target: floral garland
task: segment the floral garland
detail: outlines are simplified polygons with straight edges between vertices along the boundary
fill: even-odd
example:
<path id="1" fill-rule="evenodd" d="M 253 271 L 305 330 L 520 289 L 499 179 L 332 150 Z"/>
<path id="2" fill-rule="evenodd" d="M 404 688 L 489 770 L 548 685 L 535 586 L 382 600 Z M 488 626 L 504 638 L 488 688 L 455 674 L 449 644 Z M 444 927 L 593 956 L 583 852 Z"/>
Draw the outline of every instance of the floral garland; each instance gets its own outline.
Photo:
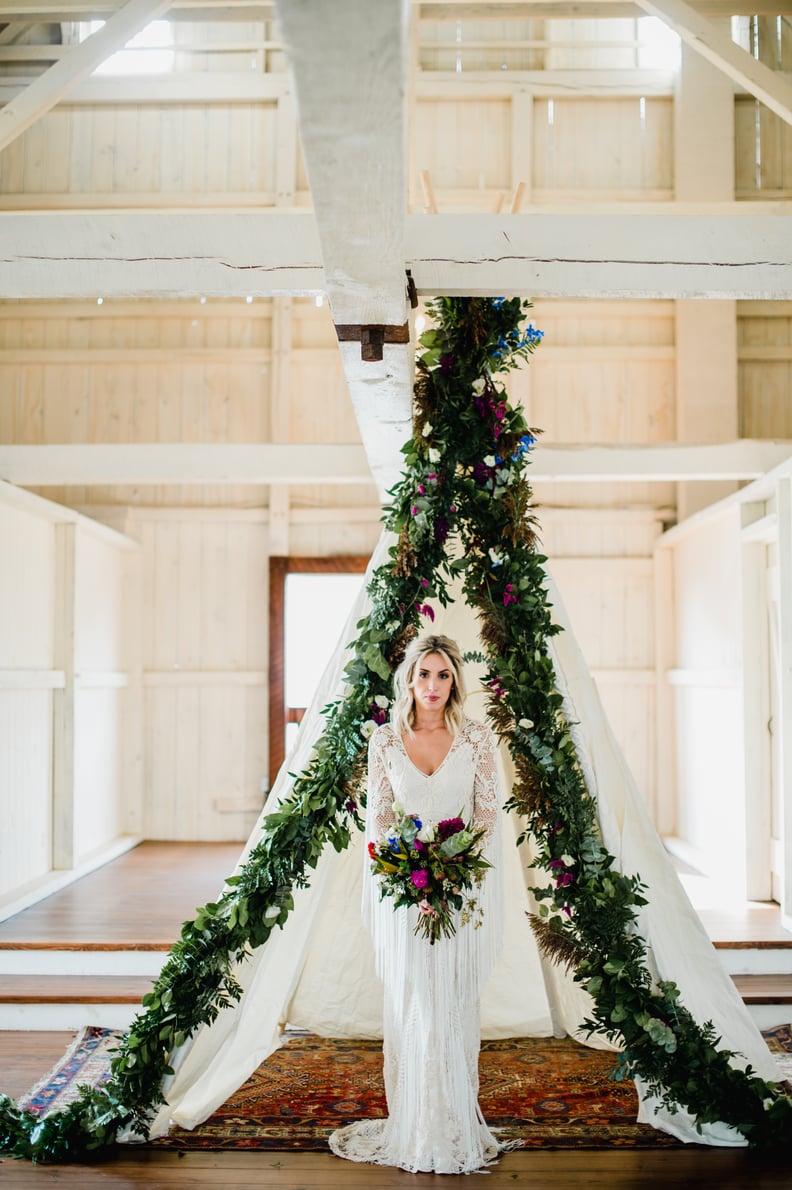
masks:
<path id="1" fill-rule="evenodd" d="M 478 611 L 486 657 L 490 719 L 510 747 L 517 774 L 509 805 L 521 814 L 539 849 L 536 865 L 548 872 L 550 883 L 535 892 L 540 907 L 532 922 L 543 952 L 569 965 L 594 1002 L 587 1028 L 623 1045 L 617 1077 L 638 1075 L 672 1112 L 682 1105 L 702 1124 L 720 1119 L 738 1129 L 754 1146 L 787 1141 L 792 1131 L 792 1100 L 777 1086 L 733 1066 L 710 1025 L 699 1028 L 670 982 L 654 983 L 646 964 L 646 947 L 635 928 L 636 908 L 645 903 L 640 879 L 618 872 L 602 841 L 555 687 L 547 640 L 555 633 L 544 587 L 543 557 L 537 551 L 525 465 L 535 438 L 520 410 L 510 405 L 499 375 L 519 365 L 541 343 L 542 331 L 520 327 L 529 304 L 519 300 L 446 298 L 431 305 L 438 325 L 422 336 L 413 437 L 406 445 L 404 476 L 393 490 L 387 524 L 399 536 L 387 562 L 375 571 L 368 587 L 372 608 L 359 629 L 342 699 L 326 708 L 326 726 L 307 768 L 296 778 L 291 793 L 263 823 L 261 839 L 219 900 L 204 906 L 187 924 L 112 1061 L 110 1080 L 99 1088 L 83 1088 L 77 1102 L 43 1119 L 20 1109 L 7 1097 L 0 1097 L 0 1152 L 39 1161 L 66 1161 L 113 1143 L 119 1129 L 130 1127 L 144 1135 L 163 1098 L 162 1081 L 172 1073 L 169 1056 L 242 994 L 232 969 L 288 919 L 295 888 L 306 887 L 325 845 L 344 850 L 360 821 L 366 740 L 388 711 L 392 672 L 419 626 L 434 615 L 429 598 L 447 605 L 449 580 L 461 575 L 466 599 Z M 447 548 L 452 532 L 461 544 L 454 558 Z"/>

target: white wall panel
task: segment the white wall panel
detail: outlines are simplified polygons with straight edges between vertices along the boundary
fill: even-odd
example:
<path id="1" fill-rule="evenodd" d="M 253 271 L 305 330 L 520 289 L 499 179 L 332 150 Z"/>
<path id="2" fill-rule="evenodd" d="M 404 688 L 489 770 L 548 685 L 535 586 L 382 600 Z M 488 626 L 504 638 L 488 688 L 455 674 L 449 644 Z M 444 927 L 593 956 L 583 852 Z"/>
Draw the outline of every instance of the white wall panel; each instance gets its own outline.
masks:
<path id="1" fill-rule="evenodd" d="M 50 871 L 51 830 L 52 730 L 52 696 L 50 690 L 21 690 L 1 689 L 0 694 L 0 823 L 0 897 Z"/>
<path id="2" fill-rule="evenodd" d="M 744 869 L 745 840 L 742 665 L 742 613 L 739 508 L 733 505 L 691 529 L 674 544 L 676 668 L 669 676 L 674 688 L 677 749 L 677 834 L 700 852 L 712 873 L 731 874 L 736 886 Z"/>
<path id="3" fill-rule="evenodd" d="M 262 801 L 260 782 L 267 770 L 267 631 L 268 531 L 265 522 L 233 517 L 200 519 L 199 515 L 163 519 L 140 512 L 134 520 L 143 555 L 143 611 L 145 800 L 144 829 L 148 837 L 184 839 L 245 839 Z"/>

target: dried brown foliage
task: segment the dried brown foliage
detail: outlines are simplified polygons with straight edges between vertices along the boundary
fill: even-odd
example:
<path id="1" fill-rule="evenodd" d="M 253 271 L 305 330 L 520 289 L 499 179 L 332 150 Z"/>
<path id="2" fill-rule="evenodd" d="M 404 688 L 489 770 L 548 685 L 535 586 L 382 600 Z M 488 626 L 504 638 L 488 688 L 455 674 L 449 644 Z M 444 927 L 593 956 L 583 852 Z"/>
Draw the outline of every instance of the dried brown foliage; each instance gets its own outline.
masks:
<path id="1" fill-rule="evenodd" d="M 575 969 L 584 956 L 584 950 L 576 940 L 553 923 L 553 919 L 542 918 L 537 914 L 529 914 L 529 922 L 536 938 L 538 947 L 543 955 L 553 962 L 564 965 L 569 970 Z"/>

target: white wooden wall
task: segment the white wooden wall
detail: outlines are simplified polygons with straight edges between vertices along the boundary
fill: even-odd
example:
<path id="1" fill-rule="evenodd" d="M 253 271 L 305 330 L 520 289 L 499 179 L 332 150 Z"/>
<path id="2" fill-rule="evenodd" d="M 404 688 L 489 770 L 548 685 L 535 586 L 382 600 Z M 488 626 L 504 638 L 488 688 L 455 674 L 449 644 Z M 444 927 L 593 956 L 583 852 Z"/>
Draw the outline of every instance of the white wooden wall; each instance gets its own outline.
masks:
<path id="1" fill-rule="evenodd" d="M 126 637 L 127 592 L 134 590 L 134 544 L 103 526 L 4 484 L 0 486 L 0 816 L 0 898 L 7 897 L 56 869 L 71 870 L 128 830 L 136 792 L 134 754 L 134 705 L 126 700 L 134 665 Z"/>
<path id="2" fill-rule="evenodd" d="M 732 503 L 723 512 L 684 534 L 673 549 L 676 660 L 666 678 L 674 690 L 677 787 L 677 834 L 702 854 L 710 871 L 722 876 L 732 873 L 736 888 L 745 880 L 745 767 L 743 707 L 743 637 L 739 507 Z"/>
<path id="3" fill-rule="evenodd" d="M 4 503 L 0 505 L 0 716 L 0 897 L 50 870 L 51 847 L 52 742 L 52 707 L 55 682 L 54 642 L 55 556 L 53 523 Z"/>
<path id="4" fill-rule="evenodd" d="M 73 860 L 122 829 L 162 838 L 244 838 L 261 802 L 266 761 L 267 565 L 270 554 L 366 553 L 377 539 L 379 511 L 373 487 L 316 484 L 308 474 L 294 485 L 77 486 L 42 489 L 42 494 L 120 526 L 140 544 L 141 586 L 137 595 L 112 547 L 74 534 L 74 797 L 53 841 L 35 808 L 45 768 L 61 763 L 32 725 L 58 713 L 58 688 L 0 685 L 0 702 L 13 691 L 14 716 L 0 719 L 0 751 L 10 774 L 11 738 L 41 741 L 16 758 L 11 780 L 31 793 L 13 812 L 35 818 L 40 839 L 12 863 L 40 868 L 44 851 L 66 847 Z M 735 141 L 724 150 L 717 195 L 690 188 L 696 153 L 679 144 L 683 104 L 668 82 L 607 94 L 606 72 L 637 66 L 634 21 L 464 22 L 423 21 L 413 50 L 421 69 L 411 96 L 410 207 L 423 207 L 420 173 L 428 170 L 442 211 L 491 210 L 524 183 L 524 205 L 728 199 L 732 180 L 740 199 L 787 198 L 792 191 L 792 140 L 788 128 L 750 99 L 720 92 L 707 126 L 723 129 L 735 115 Z M 18 443 L 358 443 L 328 311 L 303 300 L 203 302 L 0 303 L 0 441 Z M 176 23 L 177 73 L 191 77 L 178 100 L 154 80 L 109 82 L 90 102 L 71 96 L 0 154 L 0 208 L 112 208 L 308 206 L 310 199 L 285 65 L 272 25 Z M 684 650 L 666 657 L 669 562 L 652 555 L 657 536 L 690 502 L 670 483 L 537 484 L 545 549 L 623 748 L 657 822 L 702 842 L 710 813 L 709 735 L 688 726 L 713 706 L 734 717 L 734 690 L 678 679 L 670 699 L 665 670 L 699 674 L 726 666 L 691 630 L 712 592 L 692 553 L 680 553 L 675 590 L 683 603 Z M 690 395 L 721 393 L 723 374 L 737 370 L 737 393 L 728 395 L 743 437 L 792 437 L 792 303 L 710 303 L 719 316 L 705 327 L 692 302 L 538 301 L 534 319 L 547 335 L 530 368 L 510 376 L 510 390 L 548 442 L 654 444 L 736 432 L 692 423 Z M 23 654 L 6 669 L 58 669 L 58 599 L 12 582 L 0 574 L 0 641 Z M 12 548 L 55 572 L 67 538 L 45 547 L 40 533 Z M 4 607 L 51 622 L 50 638 L 30 626 L 12 640 Z M 675 731 L 680 734 L 680 817 L 667 775 Z M 137 616 L 122 620 L 117 599 L 130 589 Z M 553 71 L 580 71 L 562 95 Z M 131 670 L 123 648 L 142 659 L 142 679 Z M 256 86 L 229 99 L 235 78 Z M 718 559 L 733 548 L 713 543 Z"/>

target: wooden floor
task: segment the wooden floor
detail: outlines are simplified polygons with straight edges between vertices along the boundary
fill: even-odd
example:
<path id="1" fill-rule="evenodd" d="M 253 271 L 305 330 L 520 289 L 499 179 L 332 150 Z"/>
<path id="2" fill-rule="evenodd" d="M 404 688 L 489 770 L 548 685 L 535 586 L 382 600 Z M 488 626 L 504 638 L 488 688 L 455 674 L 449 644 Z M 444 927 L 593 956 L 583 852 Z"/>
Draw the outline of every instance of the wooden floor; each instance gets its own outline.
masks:
<path id="1" fill-rule="evenodd" d="M 167 950 L 178 936 L 183 920 L 193 917 L 195 908 L 217 898 L 226 877 L 232 874 L 241 850 L 240 843 L 172 843 L 146 842 L 26 910 L 0 924 L 0 947 L 18 949 L 50 947 L 60 949 L 138 949 Z"/>
<path id="2" fill-rule="evenodd" d="M 16 949 L 47 946 L 60 949 L 167 948 L 194 907 L 214 898 L 237 861 L 238 844 L 147 844 L 142 846 L 0 926 L 0 946 Z M 0 1190 L 42 1186 L 124 1188 L 281 1187 L 295 1190 L 437 1186 L 435 1175 L 411 1175 L 398 1170 L 346 1163 L 327 1154 L 219 1152 L 182 1154 L 121 1146 L 117 1152 L 82 1166 L 37 1167 L 7 1159 L 0 1162 Z M 533 1189 L 601 1186 L 610 1190 L 661 1186 L 758 1190 L 792 1186 L 790 1157 L 769 1156 L 738 1149 L 687 1148 L 677 1151 L 539 1151 L 507 1154 L 489 1174 L 470 1175 L 463 1185 L 494 1190 L 499 1186 L 524 1186 Z M 0 1090 L 17 1097 L 46 1074 L 71 1041 L 71 1033 L 0 1032 Z M 701 911 L 712 937 L 770 942 L 791 937 L 781 930 L 776 907 L 752 906 Z"/>

